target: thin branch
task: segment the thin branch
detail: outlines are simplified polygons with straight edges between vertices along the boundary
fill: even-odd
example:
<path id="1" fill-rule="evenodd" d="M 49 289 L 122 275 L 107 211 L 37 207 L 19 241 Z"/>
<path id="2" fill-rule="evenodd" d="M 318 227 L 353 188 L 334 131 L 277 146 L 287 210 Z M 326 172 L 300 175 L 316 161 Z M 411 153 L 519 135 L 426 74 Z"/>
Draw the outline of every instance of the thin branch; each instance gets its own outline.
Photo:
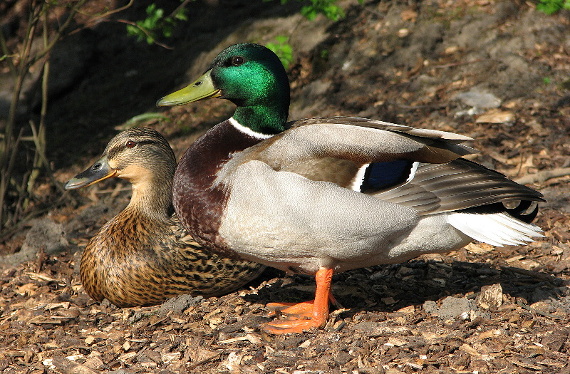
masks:
<path id="1" fill-rule="evenodd" d="M 439 69 L 445 68 L 458 66 L 475 63 L 485 61 L 484 59 L 477 59 L 473 60 L 460 62 L 452 63 L 437 65 L 430 66 L 430 68 Z"/>
<path id="2" fill-rule="evenodd" d="M 17 73 L 16 71 L 16 67 L 13 62 L 12 58 L 18 55 L 12 54 L 9 50 L 7 44 L 4 34 L 0 28 L 0 45 L 1 51 L 3 55 L 1 60 L 6 60 L 7 63 L 10 71 L 14 78 L 15 78 Z"/>
<path id="3" fill-rule="evenodd" d="M 184 0 L 178 7 L 174 9 L 174 11 L 167 17 L 169 18 L 173 17 L 178 12 L 182 9 L 186 7 L 187 4 L 191 1 L 196 1 L 194 0 Z"/>
<path id="4" fill-rule="evenodd" d="M 541 311 L 526 304 L 519 300 L 517 300 L 516 303 L 519 306 L 528 311 L 545 317 L 550 319 L 559 320 L 561 319 L 561 317 L 553 314 Z"/>
<path id="5" fill-rule="evenodd" d="M 61 38 L 65 29 L 67 28 L 73 19 L 76 13 L 78 13 L 79 9 L 85 4 L 86 0 L 82 0 L 72 8 L 67 18 L 63 24 L 59 27 L 55 35 L 49 43 L 45 46 L 43 50 L 36 55 L 32 62 L 30 66 L 41 59 L 45 56 L 52 50 L 55 45 Z"/>
<path id="6" fill-rule="evenodd" d="M 541 183 L 553 178 L 561 177 L 570 175 L 570 168 L 555 168 L 557 169 L 544 170 L 534 174 L 526 175 L 522 177 L 515 179 L 516 182 L 522 184 L 526 184 Z"/>
<path id="7" fill-rule="evenodd" d="M 48 35 L 48 12 L 53 5 L 43 0 L 32 0 L 22 47 L 19 54 L 19 60 L 17 64 L 10 61 L 11 66 L 15 75 L 15 79 L 7 122 L 4 131 L 4 135 L 0 149 L 0 168 L 2 172 L 0 178 L 0 224 L 5 227 L 7 205 L 6 199 L 22 135 L 22 128 L 17 138 L 14 137 L 16 122 L 16 116 L 24 81 L 33 65 L 40 60 L 44 60 L 41 67 L 44 71 L 42 86 L 43 92 L 39 136 L 44 138 L 43 142 L 34 136 L 36 151 L 34 163 L 34 171 L 38 163 L 44 163 L 49 171 L 49 163 L 45 156 L 45 136 L 41 135 L 45 132 L 45 115 L 47 111 L 47 75 L 49 71 L 49 66 L 47 57 L 55 45 L 60 39 L 80 8 L 87 0 L 82 0 L 76 3 L 71 9 L 66 19 L 56 31 L 51 41 Z M 40 21 L 43 21 L 43 31 L 44 49 L 38 53 L 32 55 L 32 45 L 35 38 L 36 30 Z M 18 191 L 19 194 L 29 193 L 34 181 L 34 175 L 24 176 L 23 182 L 27 182 L 28 188 Z M 3 33 L 0 42 L 3 53 L 9 52 Z M 22 195 L 20 195 L 18 205 L 21 203 Z M 16 214 L 20 207 L 17 205 Z"/>
<path id="8" fill-rule="evenodd" d="M 153 35 L 143 28 L 134 22 L 126 20 L 120 19 L 119 19 L 115 21 L 121 23 L 123 23 L 135 27 L 141 31 L 146 35 L 153 40 L 153 43 L 166 49 L 172 50 L 173 48 L 167 45 L 161 43 L 157 41 L 156 40 Z"/>
<path id="9" fill-rule="evenodd" d="M 75 32 L 81 29 L 91 27 L 101 22 L 107 21 L 104 19 L 112 15 L 120 12 L 127 9 L 133 5 L 134 4 L 134 0 L 130 0 L 125 6 L 97 15 L 90 15 L 82 12 L 78 12 L 81 14 L 91 18 L 84 26 L 73 31 L 74 32 Z"/>
<path id="10" fill-rule="evenodd" d="M 11 151 L 10 156 L 8 160 L 6 160 L 6 165 L 2 165 L 3 173 L 0 182 L 0 223 L 3 223 L 4 218 L 5 197 L 14 167 L 17 156 L 19 146 L 23 131 L 21 128 L 20 133 L 16 139 L 15 139 L 11 149 L 6 149 L 5 152 Z"/>
<path id="11" fill-rule="evenodd" d="M 49 161 L 46 156 L 45 149 L 45 143 L 46 145 L 45 136 L 45 127 L 40 127 L 39 131 L 36 129 L 32 121 L 29 122 L 32 131 L 34 144 L 35 144 L 37 154 L 39 158 L 39 163 L 38 167 L 44 166 L 51 180 L 53 185 L 62 193 L 66 192 L 64 188 L 61 185 L 56 179 L 53 173 L 49 164 Z"/>
<path id="12" fill-rule="evenodd" d="M 19 63 L 15 70 L 16 72 L 16 77 L 11 99 L 8 117 L 4 131 L 4 137 L 2 145 L 0 149 L 0 168 L 2 172 L 0 179 L 0 224 L 3 225 L 5 219 L 6 195 L 8 191 L 8 186 L 11 179 L 20 139 L 22 134 L 20 133 L 17 139 L 14 139 L 13 133 L 16 122 L 16 116 L 24 80 L 29 71 L 28 58 L 29 60 L 33 37 L 39 16 L 43 7 L 35 7 L 36 3 L 32 1 L 26 32 Z"/>

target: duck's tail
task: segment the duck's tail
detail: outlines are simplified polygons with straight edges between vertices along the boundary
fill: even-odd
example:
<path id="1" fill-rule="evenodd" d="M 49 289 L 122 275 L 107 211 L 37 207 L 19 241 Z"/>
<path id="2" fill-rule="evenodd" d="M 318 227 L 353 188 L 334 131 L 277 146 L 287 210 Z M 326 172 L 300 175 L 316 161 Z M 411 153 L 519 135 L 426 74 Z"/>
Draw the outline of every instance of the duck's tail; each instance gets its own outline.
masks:
<path id="1" fill-rule="evenodd" d="M 474 239 L 494 246 L 517 245 L 525 244 L 534 240 L 533 238 L 543 237 L 541 229 L 537 226 L 524 220 L 530 218 L 526 215 L 519 217 L 513 216 L 506 212 L 492 213 L 464 212 L 455 212 L 448 215 L 448 221 L 453 227 Z M 535 216 L 537 209 L 533 210 Z"/>

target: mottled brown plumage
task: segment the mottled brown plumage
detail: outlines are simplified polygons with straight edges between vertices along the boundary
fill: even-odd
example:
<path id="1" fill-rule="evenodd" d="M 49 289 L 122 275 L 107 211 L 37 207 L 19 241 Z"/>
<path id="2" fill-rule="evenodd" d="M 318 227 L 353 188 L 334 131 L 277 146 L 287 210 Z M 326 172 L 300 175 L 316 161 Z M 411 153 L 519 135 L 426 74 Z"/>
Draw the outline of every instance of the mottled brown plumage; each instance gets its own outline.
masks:
<path id="1" fill-rule="evenodd" d="M 86 292 L 97 301 L 105 299 L 120 307 L 156 305 L 171 297 L 181 294 L 216 296 L 235 290 L 257 277 L 265 267 L 256 263 L 222 257 L 205 250 L 186 233 L 175 216 L 170 216 L 172 182 L 176 161 L 168 142 L 156 131 L 145 128 L 135 128 L 120 133 L 110 141 L 102 156 L 95 164 L 69 181 L 65 188 L 72 189 L 87 186 L 113 176 L 125 179 L 132 183 L 133 195 L 127 207 L 103 226 L 89 242 L 82 255 L 80 271 L 82 282 Z"/>

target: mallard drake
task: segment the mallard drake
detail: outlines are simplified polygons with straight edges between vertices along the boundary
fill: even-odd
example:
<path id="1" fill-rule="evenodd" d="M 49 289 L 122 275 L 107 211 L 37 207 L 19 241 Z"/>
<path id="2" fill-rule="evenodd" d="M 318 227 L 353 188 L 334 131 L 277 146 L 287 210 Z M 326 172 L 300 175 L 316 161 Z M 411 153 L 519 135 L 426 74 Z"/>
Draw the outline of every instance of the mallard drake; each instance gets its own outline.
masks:
<path id="1" fill-rule="evenodd" d="M 237 289 L 258 276 L 265 267 L 256 263 L 225 258 L 204 250 L 182 227 L 176 217 L 172 215 L 172 181 L 176 165 L 175 155 L 166 139 L 157 131 L 147 128 L 134 128 L 119 133 L 108 144 L 101 158 L 86 170 L 73 178 L 65 186 L 67 190 L 88 186 L 111 177 L 119 177 L 132 183 L 132 196 L 127 207 L 103 226 L 89 242 L 81 256 L 80 275 L 84 289 L 96 302 L 105 299 L 120 307 L 156 305 L 176 295 L 183 294 L 218 296 Z"/>
<path id="2" fill-rule="evenodd" d="M 245 259 L 257 261 L 284 270 L 316 275 L 315 300 L 282 309 L 286 319 L 273 321 L 263 327 L 271 333 L 299 332 L 322 326 L 327 321 L 333 273 L 381 264 L 400 263 L 424 253 L 445 252 L 460 248 L 476 239 L 496 246 L 524 244 L 541 235 L 538 227 L 530 223 L 537 213 L 537 202 L 544 200 L 539 192 L 511 181 L 503 175 L 463 158 L 475 150 L 463 144 L 472 138 L 448 132 L 416 128 L 363 118 L 343 117 L 306 119 L 287 123 L 289 100 L 289 86 L 285 70 L 276 55 L 265 47 L 253 44 L 232 45 L 220 53 L 207 71 L 192 84 L 159 100 L 158 106 L 178 105 L 211 97 L 218 97 L 232 101 L 237 107 L 232 117 L 216 125 L 187 149 L 176 170 L 173 191 L 175 209 L 184 225 L 201 242 L 224 254 L 235 252 Z"/>

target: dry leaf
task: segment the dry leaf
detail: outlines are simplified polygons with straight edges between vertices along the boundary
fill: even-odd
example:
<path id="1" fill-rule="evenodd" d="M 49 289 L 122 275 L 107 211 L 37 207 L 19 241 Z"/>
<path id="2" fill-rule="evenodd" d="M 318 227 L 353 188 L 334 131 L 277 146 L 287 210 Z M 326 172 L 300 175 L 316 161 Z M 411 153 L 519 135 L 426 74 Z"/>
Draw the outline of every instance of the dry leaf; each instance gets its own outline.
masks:
<path id="1" fill-rule="evenodd" d="M 513 123 L 515 120 L 515 115 L 513 112 L 496 109 L 492 109 L 481 115 L 476 119 L 476 123 L 492 123 L 496 124 Z"/>

